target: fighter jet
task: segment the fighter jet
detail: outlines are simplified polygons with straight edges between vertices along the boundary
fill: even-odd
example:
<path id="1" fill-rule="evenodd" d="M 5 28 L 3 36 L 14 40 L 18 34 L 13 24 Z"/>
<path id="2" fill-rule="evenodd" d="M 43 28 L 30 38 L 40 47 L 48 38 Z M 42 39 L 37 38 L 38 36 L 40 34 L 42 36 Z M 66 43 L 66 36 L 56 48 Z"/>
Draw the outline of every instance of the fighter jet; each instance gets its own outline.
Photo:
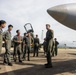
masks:
<path id="1" fill-rule="evenodd" d="M 48 14 L 54 18 L 56 20 L 62 24 L 66 26 L 75 30 L 76 30 L 76 2 L 75 4 L 73 3 L 71 4 L 66 4 L 60 5 L 50 8 L 47 10 Z"/>

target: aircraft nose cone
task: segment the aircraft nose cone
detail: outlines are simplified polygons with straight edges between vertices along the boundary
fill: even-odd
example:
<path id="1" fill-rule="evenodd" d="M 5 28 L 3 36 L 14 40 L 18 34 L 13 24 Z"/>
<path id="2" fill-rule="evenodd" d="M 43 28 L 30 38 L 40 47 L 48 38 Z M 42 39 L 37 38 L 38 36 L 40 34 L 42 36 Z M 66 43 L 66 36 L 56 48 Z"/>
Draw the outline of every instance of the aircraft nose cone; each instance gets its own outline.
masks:
<path id="1" fill-rule="evenodd" d="M 48 14 L 58 21 L 61 22 L 66 18 L 67 14 L 66 15 L 67 11 L 67 10 L 65 6 L 57 6 L 50 8 L 47 10 Z"/>
<path id="2" fill-rule="evenodd" d="M 62 24 L 72 29 L 75 29 L 76 31 L 76 2 L 75 4 L 73 3 L 71 4 L 66 4 L 60 5 L 50 8 L 47 10 L 48 14 L 54 18 L 56 20 Z"/>

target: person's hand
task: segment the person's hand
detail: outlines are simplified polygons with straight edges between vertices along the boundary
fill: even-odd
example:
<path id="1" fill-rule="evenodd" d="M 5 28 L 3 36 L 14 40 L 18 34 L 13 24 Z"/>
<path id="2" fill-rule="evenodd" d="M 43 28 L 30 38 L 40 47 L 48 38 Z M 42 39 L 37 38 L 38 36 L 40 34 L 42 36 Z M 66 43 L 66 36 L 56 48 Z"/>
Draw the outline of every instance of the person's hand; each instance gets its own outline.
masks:
<path id="1" fill-rule="evenodd" d="M 19 41 L 20 45 L 22 42 L 23 41 Z"/>
<path id="2" fill-rule="evenodd" d="M 45 39 L 46 41 L 46 38 Z"/>
<path id="3" fill-rule="evenodd" d="M 26 46 L 26 44 L 23 45 Z"/>
<path id="4" fill-rule="evenodd" d="M 23 41 L 18 41 L 19 44 L 23 43 L 21 42 Z"/>
<path id="5" fill-rule="evenodd" d="M 7 43 L 7 40 L 5 40 L 5 43 Z"/>

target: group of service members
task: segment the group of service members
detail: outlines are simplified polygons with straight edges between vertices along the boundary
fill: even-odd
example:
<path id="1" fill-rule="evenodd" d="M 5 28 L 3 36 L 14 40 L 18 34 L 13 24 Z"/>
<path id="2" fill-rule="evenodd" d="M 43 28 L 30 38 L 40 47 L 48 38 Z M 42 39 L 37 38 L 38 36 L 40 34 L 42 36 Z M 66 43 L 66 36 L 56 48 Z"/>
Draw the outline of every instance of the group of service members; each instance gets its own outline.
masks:
<path id="1" fill-rule="evenodd" d="M 25 60 L 26 60 L 26 52 L 27 54 L 27 58 L 28 56 L 27 60 L 30 61 L 30 52 L 32 45 L 33 47 L 32 40 L 34 39 L 34 46 L 33 57 L 36 57 L 34 56 L 38 57 L 39 53 L 39 43 L 40 45 L 39 39 L 37 34 L 35 38 L 33 38 L 32 37 L 30 32 L 26 33 L 24 33 L 24 37 L 21 36 L 20 31 L 21 30 L 16 30 L 16 34 L 17 33 L 13 38 L 13 42 L 14 46 L 13 56 L 14 62 L 17 62 L 17 58 L 19 63 L 20 62 L 21 63 L 22 63 L 22 59 Z M 50 25 L 48 24 L 46 24 L 46 30 L 47 28 L 46 37 L 44 40 L 43 47 L 45 55 L 46 53 L 47 63 L 45 65 L 46 68 L 52 68 L 52 62 L 51 57 L 55 55 L 53 54 L 57 55 L 57 46 L 59 43 L 58 44 L 56 37 L 55 40 L 54 37 L 54 32 L 51 28 L 50 30 Z M 12 66 L 11 55 L 10 48 L 11 50 L 11 32 L 13 28 L 13 25 L 9 24 L 11 25 L 8 25 L 8 29 L 7 30 L 3 32 L 3 30 L 2 29 L 6 27 L 6 21 L 2 20 L 0 20 L 0 53 L 1 55 L 2 45 L 2 41 L 4 41 L 5 45 L 4 62 L 3 60 L 4 65 L 5 64 L 9 64 L 7 65 Z M 23 52 L 22 52 L 21 48 L 22 50 L 22 43 L 23 45 Z M 23 53 L 22 55 L 21 57 L 21 53 Z M 53 38 L 54 40 L 54 41 L 53 42 Z"/>

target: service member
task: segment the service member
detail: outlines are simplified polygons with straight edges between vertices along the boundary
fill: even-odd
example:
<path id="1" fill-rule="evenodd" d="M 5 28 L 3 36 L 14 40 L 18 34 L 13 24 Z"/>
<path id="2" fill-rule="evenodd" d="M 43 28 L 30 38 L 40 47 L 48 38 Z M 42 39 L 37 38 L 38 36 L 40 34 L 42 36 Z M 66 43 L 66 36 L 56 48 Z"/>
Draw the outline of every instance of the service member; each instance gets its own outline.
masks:
<path id="1" fill-rule="evenodd" d="M 8 30 L 3 33 L 3 37 L 5 44 L 5 50 L 4 59 L 4 63 L 6 63 L 10 66 L 12 66 L 11 59 L 11 55 L 10 51 L 11 47 L 11 31 L 13 27 L 11 24 L 9 25 L 8 26 Z"/>
<path id="2" fill-rule="evenodd" d="M 3 38 L 3 34 L 2 36 L 3 30 L 1 29 L 5 28 L 6 24 L 7 23 L 3 20 L 0 20 L 0 53 L 1 55 L 2 44 Z"/>
<path id="3" fill-rule="evenodd" d="M 46 47 L 47 59 L 47 64 L 45 64 L 45 67 L 48 68 L 52 68 L 52 64 L 51 55 L 51 51 L 49 50 L 52 50 L 53 41 L 54 33 L 52 29 L 50 29 L 50 25 L 48 24 L 46 24 L 46 30 L 47 28 L 46 37 Z"/>
<path id="4" fill-rule="evenodd" d="M 22 59 L 25 60 L 26 60 L 26 50 L 27 38 L 27 33 L 24 33 L 23 42 L 23 55 Z"/>
<path id="5" fill-rule="evenodd" d="M 32 44 L 31 40 L 32 42 L 32 38 L 30 32 L 27 34 L 27 37 L 25 43 L 27 55 L 27 60 L 30 61 L 30 53 Z"/>
<path id="6" fill-rule="evenodd" d="M 58 47 L 57 46 L 59 45 L 59 41 L 58 43 L 57 38 L 55 38 L 54 41 L 54 52 L 56 57 L 58 53 Z"/>
<path id="7" fill-rule="evenodd" d="M 43 47 L 45 57 L 46 55 L 46 39 L 44 37 Z"/>
<path id="8" fill-rule="evenodd" d="M 34 55 L 33 55 L 35 58 L 35 54 L 37 58 L 39 54 L 39 43 L 40 45 L 39 39 L 37 34 L 35 39 L 34 37 Z"/>
<path id="9" fill-rule="evenodd" d="M 5 28 L 6 24 L 7 23 L 3 20 L 0 20 L 0 56 L 1 54 L 2 47 L 3 35 L 3 30 L 1 29 Z M 0 69 L 1 69 L 1 68 L 0 67 Z"/>
<path id="10" fill-rule="evenodd" d="M 20 34 L 20 30 L 17 30 L 16 33 L 17 33 L 16 37 L 15 35 L 13 39 L 14 45 L 14 55 L 13 55 L 15 63 L 17 60 L 17 56 L 18 54 L 18 59 L 21 64 L 22 62 L 21 58 L 21 54 L 22 50 L 21 52 L 22 40 L 23 40 L 21 35 Z"/>

